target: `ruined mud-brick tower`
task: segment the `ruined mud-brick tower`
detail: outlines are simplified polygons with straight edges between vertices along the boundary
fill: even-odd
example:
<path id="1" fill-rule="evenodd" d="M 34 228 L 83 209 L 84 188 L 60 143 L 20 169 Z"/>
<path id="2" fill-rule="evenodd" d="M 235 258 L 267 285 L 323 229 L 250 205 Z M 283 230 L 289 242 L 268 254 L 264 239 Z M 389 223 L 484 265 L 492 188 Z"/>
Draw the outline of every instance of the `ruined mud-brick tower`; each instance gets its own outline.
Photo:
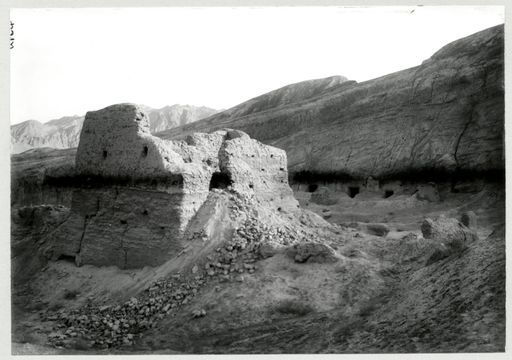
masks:
<path id="1" fill-rule="evenodd" d="M 207 198 L 211 188 L 224 187 L 239 193 L 244 193 L 277 208 L 297 208 L 297 203 L 288 184 L 286 153 L 282 150 L 262 144 L 241 131 L 223 130 L 208 134 L 193 134 L 183 141 L 167 141 L 151 135 L 147 116 L 138 106 L 131 104 L 119 104 L 86 114 L 76 158 L 76 174 L 70 216 L 52 235 L 55 242 L 52 257 L 57 258 L 64 256 L 74 258 L 77 264 L 115 265 L 121 268 L 133 268 L 158 265 L 171 258 L 183 248 L 183 235 L 189 221 L 196 213 Z"/>

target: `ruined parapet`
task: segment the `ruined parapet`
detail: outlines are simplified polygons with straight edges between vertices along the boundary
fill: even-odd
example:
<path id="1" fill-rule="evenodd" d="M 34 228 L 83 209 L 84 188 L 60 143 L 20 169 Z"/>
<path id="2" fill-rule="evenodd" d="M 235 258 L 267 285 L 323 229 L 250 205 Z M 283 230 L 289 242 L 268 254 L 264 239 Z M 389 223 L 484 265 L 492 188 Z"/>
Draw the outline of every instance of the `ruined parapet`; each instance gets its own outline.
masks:
<path id="1" fill-rule="evenodd" d="M 220 172 L 226 174 L 230 179 L 232 189 L 237 192 L 253 195 L 263 201 L 270 201 L 278 203 L 280 207 L 286 207 L 290 205 L 296 208 L 297 204 L 293 197 L 293 193 L 288 183 L 287 159 L 285 151 L 271 146 L 265 145 L 258 141 L 250 138 L 248 135 L 240 131 L 229 131 L 227 134 L 227 139 L 219 151 L 219 166 Z"/>
<path id="2" fill-rule="evenodd" d="M 85 118 L 76 155 L 76 169 L 78 174 L 94 175 L 106 177 L 148 177 L 167 174 L 171 172 L 179 173 L 179 167 L 183 163 L 183 159 L 160 139 L 151 135 L 149 131 L 149 124 L 147 115 L 137 106 L 129 104 L 111 105 L 103 110 L 88 112 Z"/>
<path id="3" fill-rule="evenodd" d="M 78 189 L 73 192 L 70 216 L 52 235 L 51 255 L 55 260 L 61 256 L 74 257 L 77 264 L 115 265 L 121 268 L 132 268 L 158 265 L 171 258 L 184 248 L 183 236 L 188 224 L 203 204 L 212 188 L 222 188 L 252 197 L 256 200 L 271 202 L 276 209 L 295 209 L 298 205 L 289 186 L 285 151 L 252 140 L 246 133 L 234 130 L 222 130 L 209 134 L 192 134 L 183 141 L 166 141 L 150 134 L 148 118 L 140 108 L 131 104 L 119 104 L 97 111 L 87 113 L 84 123 L 76 156 L 76 180 Z"/>

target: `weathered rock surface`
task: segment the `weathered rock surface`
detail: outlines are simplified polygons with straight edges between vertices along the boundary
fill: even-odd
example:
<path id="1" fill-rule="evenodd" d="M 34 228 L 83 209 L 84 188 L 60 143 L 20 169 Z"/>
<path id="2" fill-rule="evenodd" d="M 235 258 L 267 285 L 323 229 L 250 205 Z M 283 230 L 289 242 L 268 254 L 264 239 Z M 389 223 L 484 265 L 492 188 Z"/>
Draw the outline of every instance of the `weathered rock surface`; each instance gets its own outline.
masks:
<path id="1" fill-rule="evenodd" d="M 182 105 L 174 105 L 170 106 L 167 106 L 160 109 L 145 109 L 149 117 L 150 131 L 154 133 L 180 126 L 186 125 L 205 118 L 218 112 L 217 110 L 202 106 Z"/>
<path id="2" fill-rule="evenodd" d="M 43 124 L 35 120 L 30 120 L 17 124 L 11 126 L 11 153 L 16 154 L 34 148 L 46 147 L 59 149 L 74 148 L 78 146 L 80 133 L 84 120 L 84 116 L 70 116 L 54 120 L 49 121 Z M 153 109 L 146 106 L 143 109 L 148 113 L 151 132 L 163 131 L 171 128 L 188 124 L 215 114 L 217 110 L 205 107 L 200 107 L 188 105 L 173 105 L 164 107 L 160 109 Z"/>
<path id="3" fill-rule="evenodd" d="M 203 204 L 212 188 L 228 188 L 235 193 L 247 195 L 266 203 L 276 210 L 296 211 L 298 205 L 289 186 L 285 152 L 251 139 L 242 131 L 224 130 L 209 134 L 193 134 L 184 141 L 171 142 L 150 135 L 148 117 L 141 108 L 131 104 L 119 104 L 97 111 L 87 113 L 76 155 L 76 165 L 73 171 L 52 175 L 57 182 L 61 176 L 73 185 L 71 212 L 67 220 L 51 234 L 53 246 L 46 252 L 55 259 L 62 255 L 75 257 L 77 264 L 115 265 L 121 268 L 135 268 L 147 265 L 155 266 L 176 255 L 184 247 L 183 236 L 189 222 Z"/>
<path id="4" fill-rule="evenodd" d="M 48 260 L 38 251 L 45 242 L 41 240 L 50 232 L 64 222 L 69 215 L 69 209 L 63 206 L 43 205 L 19 208 L 11 211 L 11 266 L 12 278 L 14 282 L 18 282 L 28 278 L 43 267 Z"/>
<path id="5" fill-rule="evenodd" d="M 440 201 L 440 195 L 438 190 L 436 184 L 430 183 L 428 184 L 420 184 L 417 189 L 416 196 L 417 200 L 424 200 L 432 202 L 436 202 Z"/>
<path id="6" fill-rule="evenodd" d="M 468 212 L 464 212 L 461 217 L 461 223 L 465 225 L 467 227 L 471 229 L 476 229 L 477 227 L 477 218 L 476 214 L 472 211 L 466 211 Z"/>
<path id="7" fill-rule="evenodd" d="M 314 263 L 331 263 L 336 262 L 340 259 L 336 254 L 335 250 L 328 245 L 322 243 L 310 242 L 304 242 L 293 246 L 289 253 L 293 256 L 295 261 L 301 263 L 307 262 Z"/>
<path id="8" fill-rule="evenodd" d="M 378 177 L 428 169 L 444 171 L 465 170 L 504 170 L 503 143 L 504 115 L 504 45 L 503 28 L 501 24 L 446 45 L 419 66 L 361 83 L 341 82 L 309 97 L 302 97 L 299 101 L 279 102 L 280 91 L 272 92 L 200 121 L 157 134 L 163 138 L 174 139 L 191 132 L 210 131 L 227 127 L 242 130 L 256 139 L 287 151 L 289 171 L 341 172 L 364 178 L 371 176 Z"/>
<path id="9" fill-rule="evenodd" d="M 390 230 L 388 226 L 386 224 L 378 223 L 367 223 L 369 224 L 364 224 L 364 228 L 368 234 L 384 237 L 388 234 Z"/>
<path id="10" fill-rule="evenodd" d="M 40 149 L 33 149 L 21 154 L 16 154 L 11 157 L 11 206 L 18 207 L 45 204 L 59 204 L 69 207 L 71 204 L 71 187 L 61 187 L 51 183 L 51 179 L 57 175 L 61 178 L 70 177 L 74 175 L 74 168 L 76 149 L 58 149 L 42 148 Z"/>
<path id="11" fill-rule="evenodd" d="M 421 226 L 421 230 L 424 238 L 430 240 L 434 241 L 435 249 L 426 264 L 430 264 L 455 253 L 458 253 L 466 249 L 468 245 L 479 239 L 475 231 L 468 228 L 456 219 L 441 216 L 434 220 L 428 218 L 424 220 Z"/>
<path id="12" fill-rule="evenodd" d="M 310 200 L 315 203 L 317 204 L 324 205 L 332 205 L 337 203 L 338 199 L 332 192 L 328 187 L 321 187 L 313 193 L 312 194 Z"/>

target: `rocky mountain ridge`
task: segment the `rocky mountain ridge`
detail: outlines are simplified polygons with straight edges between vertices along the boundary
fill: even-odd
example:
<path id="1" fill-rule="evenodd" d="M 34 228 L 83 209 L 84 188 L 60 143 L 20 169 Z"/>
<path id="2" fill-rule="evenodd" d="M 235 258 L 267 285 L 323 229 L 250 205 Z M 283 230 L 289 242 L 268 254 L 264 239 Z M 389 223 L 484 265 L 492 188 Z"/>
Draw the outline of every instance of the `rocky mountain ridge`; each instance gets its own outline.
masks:
<path id="1" fill-rule="evenodd" d="M 415 172 L 441 171 L 451 173 L 463 170 L 472 171 L 504 171 L 503 142 L 504 114 L 504 48 L 503 25 L 490 28 L 448 44 L 418 66 L 364 82 L 342 81 L 291 101 L 279 101 L 284 98 L 279 89 L 197 122 L 162 132 L 156 135 L 166 139 L 176 139 L 198 131 L 213 131 L 226 127 L 238 129 L 267 144 L 281 148 L 287 152 L 290 172 L 308 171 L 320 174 L 339 174 L 360 177 L 383 177 Z M 329 78 L 323 81 L 329 83 Z"/>
<path id="2" fill-rule="evenodd" d="M 75 116 L 68 116 L 42 123 L 36 120 L 30 120 L 17 124 L 11 126 L 11 153 L 17 154 L 33 148 L 47 147 L 59 149 L 64 149 L 77 147 L 80 133 L 84 120 L 84 116 L 73 115 Z M 207 117 L 217 112 L 217 110 L 202 106 L 184 105 L 175 104 L 158 109 L 143 106 L 150 119 L 150 128 L 151 132 L 163 131 L 173 127 L 182 126 Z"/>

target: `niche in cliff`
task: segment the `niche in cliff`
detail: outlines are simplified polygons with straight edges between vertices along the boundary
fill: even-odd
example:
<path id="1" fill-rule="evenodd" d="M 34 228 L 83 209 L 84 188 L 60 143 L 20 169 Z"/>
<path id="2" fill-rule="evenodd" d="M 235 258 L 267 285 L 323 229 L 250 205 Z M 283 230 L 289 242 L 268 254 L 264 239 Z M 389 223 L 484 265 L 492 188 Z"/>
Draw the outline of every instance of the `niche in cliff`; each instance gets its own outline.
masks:
<path id="1" fill-rule="evenodd" d="M 354 198 L 360 192 L 360 188 L 355 186 L 352 186 L 348 187 L 348 195 L 352 198 Z"/>
<path id="2" fill-rule="evenodd" d="M 318 185 L 316 184 L 309 184 L 308 187 L 307 191 L 311 193 L 315 192 L 318 188 Z"/>
<path id="3" fill-rule="evenodd" d="M 392 190 L 386 190 L 384 194 L 384 198 L 388 198 L 394 195 L 394 191 Z"/>

